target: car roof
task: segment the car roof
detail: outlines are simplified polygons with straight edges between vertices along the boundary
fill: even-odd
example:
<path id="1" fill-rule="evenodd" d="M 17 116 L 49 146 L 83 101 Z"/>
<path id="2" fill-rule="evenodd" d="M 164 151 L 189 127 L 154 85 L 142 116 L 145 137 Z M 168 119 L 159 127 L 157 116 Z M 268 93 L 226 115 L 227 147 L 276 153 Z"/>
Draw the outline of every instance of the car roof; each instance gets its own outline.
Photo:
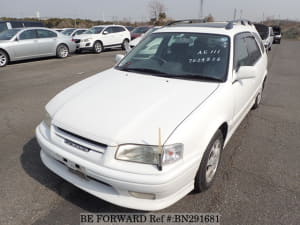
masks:
<path id="1" fill-rule="evenodd" d="M 122 25 L 111 24 L 107 25 L 97 25 L 92 27 L 103 27 L 114 26 L 125 27 Z"/>
<path id="2" fill-rule="evenodd" d="M 188 32 L 205 33 L 220 34 L 229 36 L 233 36 L 238 33 L 245 32 L 253 32 L 257 33 L 257 31 L 254 26 L 250 21 L 246 21 L 240 22 L 240 21 L 218 22 L 206 22 L 186 23 L 182 23 L 180 22 L 176 23 L 172 23 L 163 27 L 158 30 L 153 32 L 154 33 L 167 32 Z"/>

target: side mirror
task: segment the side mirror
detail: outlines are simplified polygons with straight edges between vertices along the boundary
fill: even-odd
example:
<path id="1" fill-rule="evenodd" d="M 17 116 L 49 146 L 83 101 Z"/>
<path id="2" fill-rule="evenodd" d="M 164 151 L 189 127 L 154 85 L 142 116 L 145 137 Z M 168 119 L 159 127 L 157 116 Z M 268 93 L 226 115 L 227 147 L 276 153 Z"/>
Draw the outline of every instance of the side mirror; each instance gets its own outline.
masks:
<path id="1" fill-rule="evenodd" d="M 15 41 L 19 41 L 19 37 L 17 37 L 16 36 Z"/>
<path id="2" fill-rule="evenodd" d="M 105 35 L 108 34 L 108 31 L 103 31 L 104 36 Z"/>
<path id="3" fill-rule="evenodd" d="M 236 72 L 236 76 L 235 81 L 237 81 L 245 79 L 250 79 L 255 78 L 255 71 L 254 67 L 250 66 L 239 66 L 239 68 Z"/>
<path id="4" fill-rule="evenodd" d="M 117 54 L 115 57 L 115 62 L 118 63 L 124 58 L 124 55 L 120 54 Z"/>

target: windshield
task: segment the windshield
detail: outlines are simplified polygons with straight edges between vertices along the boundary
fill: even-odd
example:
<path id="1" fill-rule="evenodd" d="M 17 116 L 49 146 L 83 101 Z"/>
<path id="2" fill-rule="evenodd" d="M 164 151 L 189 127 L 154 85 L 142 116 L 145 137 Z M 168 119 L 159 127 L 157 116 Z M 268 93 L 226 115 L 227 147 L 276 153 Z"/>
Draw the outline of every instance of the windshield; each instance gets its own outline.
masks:
<path id="1" fill-rule="evenodd" d="M 62 31 L 61 33 L 65 35 L 70 36 L 73 32 L 75 29 L 71 28 L 73 29 L 67 29 Z"/>
<path id="2" fill-rule="evenodd" d="M 10 30 L 6 30 L 0 33 L 0 40 L 9 40 L 17 34 L 20 30 L 21 29 L 8 29 Z"/>
<path id="3" fill-rule="evenodd" d="M 105 28 L 103 27 L 93 27 L 88 30 L 83 33 L 85 34 L 97 34 L 101 33 L 101 31 Z"/>
<path id="4" fill-rule="evenodd" d="M 149 27 L 139 27 L 134 29 L 133 28 L 132 33 L 141 34 L 146 32 L 151 28 Z"/>
<path id="5" fill-rule="evenodd" d="M 124 71 L 137 72 L 149 75 L 183 79 L 190 79 L 199 80 L 203 79 L 219 81 L 225 81 L 227 77 L 227 71 L 230 47 L 229 46 L 230 41 L 229 37 L 221 35 L 194 33 L 175 33 L 153 33 L 147 37 L 122 60 L 116 68 Z"/>

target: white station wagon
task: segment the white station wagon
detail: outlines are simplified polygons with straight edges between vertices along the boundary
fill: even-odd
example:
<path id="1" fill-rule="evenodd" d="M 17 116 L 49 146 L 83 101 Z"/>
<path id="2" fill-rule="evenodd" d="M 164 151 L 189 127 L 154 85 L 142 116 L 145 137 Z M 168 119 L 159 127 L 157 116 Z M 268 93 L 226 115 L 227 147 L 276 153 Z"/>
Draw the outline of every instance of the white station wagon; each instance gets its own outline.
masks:
<path id="1" fill-rule="evenodd" d="M 192 191 L 201 192 L 210 187 L 217 171 L 222 151 L 239 125 L 250 109 L 258 107 L 267 75 L 267 55 L 258 33 L 249 21 L 230 21 L 232 22 L 172 24 L 158 30 L 146 38 L 114 67 L 82 81 L 62 91 L 46 105 L 46 117 L 36 130 L 36 135 L 41 148 L 41 158 L 44 164 L 55 173 L 76 186 L 104 200 L 120 206 L 142 210 L 160 210 L 173 204 Z"/>

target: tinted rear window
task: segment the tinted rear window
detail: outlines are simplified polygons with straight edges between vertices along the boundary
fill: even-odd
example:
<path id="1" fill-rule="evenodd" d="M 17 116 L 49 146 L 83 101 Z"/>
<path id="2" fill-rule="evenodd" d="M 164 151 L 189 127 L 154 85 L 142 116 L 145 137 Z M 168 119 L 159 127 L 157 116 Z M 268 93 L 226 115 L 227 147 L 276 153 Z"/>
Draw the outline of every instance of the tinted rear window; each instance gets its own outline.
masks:
<path id="1" fill-rule="evenodd" d="M 23 27 L 23 23 L 19 21 L 11 21 L 10 23 L 13 29 L 14 28 L 22 28 Z"/>
<path id="2" fill-rule="evenodd" d="M 266 26 L 262 24 L 255 24 L 256 29 L 260 35 L 263 40 L 265 40 L 268 36 L 269 32 L 269 28 Z"/>
<path id="3" fill-rule="evenodd" d="M 44 24 L 40 22 L 28 21 L 24 21 L 24 26 L 27 27 L 44 27 Z"/>
<path id="4" fill-rule="evenodd" d="M 8 29 L 7 26 L 6 22 L 0 22 L 0 34 L 3 30 L 4 31 Z"/>

